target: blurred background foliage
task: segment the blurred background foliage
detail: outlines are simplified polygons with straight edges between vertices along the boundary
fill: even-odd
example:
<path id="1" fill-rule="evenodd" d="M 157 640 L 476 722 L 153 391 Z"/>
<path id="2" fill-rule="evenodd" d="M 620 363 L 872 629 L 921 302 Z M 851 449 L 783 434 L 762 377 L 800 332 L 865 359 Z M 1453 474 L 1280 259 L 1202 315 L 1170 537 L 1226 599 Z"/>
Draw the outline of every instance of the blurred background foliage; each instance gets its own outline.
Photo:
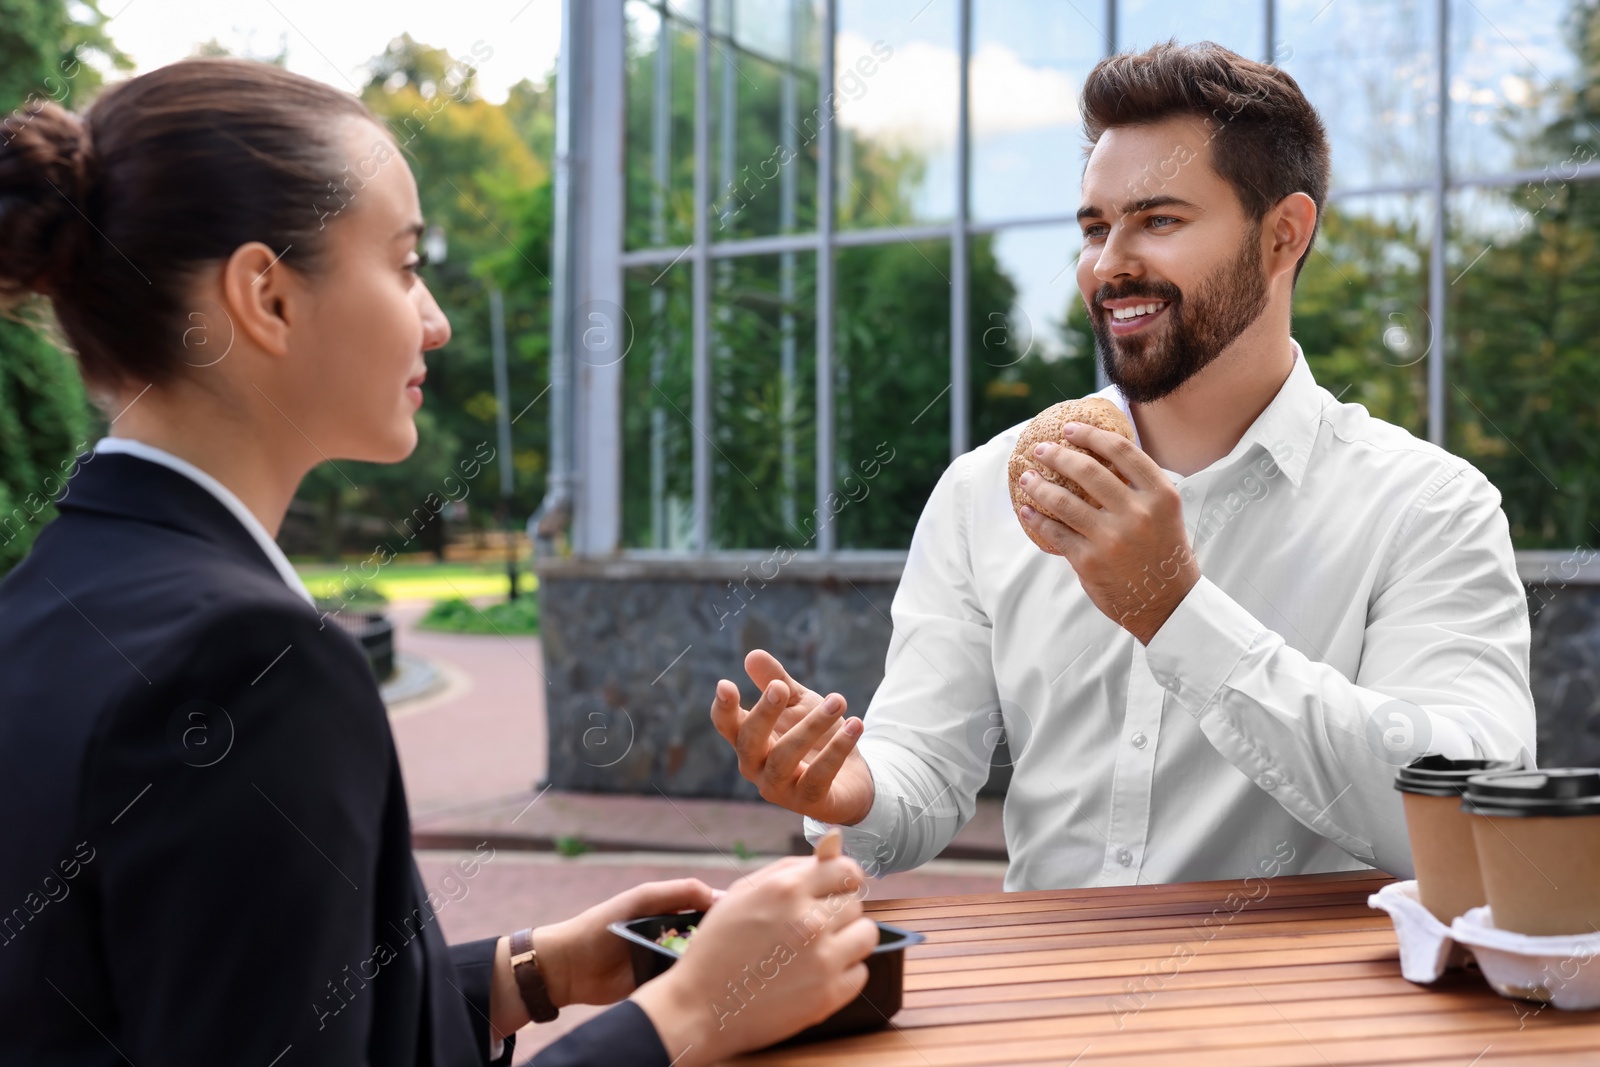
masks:
<path id="1" fill-rule="evenodd" d="M 454 57 L 404 35 L 374 59 L 360 96 L 388 125 L 414 173 L 427 224 L 442 230 L 447 255 L 422 273 L 452 326 L 452 340 L 430 355 L 417 451 L 400 465 L 342 463 L 319 467 L 304 481 L 297 499 L 303 512 L 315 511 L 320 554 L 331 557 L 340 550 L 371 551 L 378 538 L 397 551 L 442 550 L 450 527 L 486 527 L 494 522 L 499 477 L 493 464 L 483 465 L 460 506 L 437 515 L 427 496 L 446 497 L 444 483 L 464 459 L 491 454 L 496 444 L 489 294 L 494 287 L 504 292 L 511 414 L 522 412 L 512 427 L 514 483 L 512 515 L 531 514 L 544 494 L 548 432 L 547 405 L 534 402 L 548 379 L 548 269 L 552 218 L 549 163 L 553 144 L 553 86 L 524 80 L 513 87 L 505 104 L 490 104 L 479 96 L 470 56 Z M 355 525 L 350 515 L 370 520 Z"/>
<path id="2" fill-rule="evenodd" d="M 24 557 L 42 525 L 55 515 L 54 504 L 74 457 L 88 445 L 91 432 L 104 424 L 91 410 L 73 365 L 48 335 L 48 324 L 38 321 L 37 307 L 20 311 L 17 322 L 0 317 L 0 575 Z M 104 29 L 107 19 L 93 0 L 74 4 L 70 16 L 67 3 L 42 3 L 35 0 L 0 0 L 0 112 L 48 100 L 75 109 L 101 86 L 100 69 L 89 61 L 92 56 L 108 69 L 129 69 L 132 62 L 111 43 Z"/>

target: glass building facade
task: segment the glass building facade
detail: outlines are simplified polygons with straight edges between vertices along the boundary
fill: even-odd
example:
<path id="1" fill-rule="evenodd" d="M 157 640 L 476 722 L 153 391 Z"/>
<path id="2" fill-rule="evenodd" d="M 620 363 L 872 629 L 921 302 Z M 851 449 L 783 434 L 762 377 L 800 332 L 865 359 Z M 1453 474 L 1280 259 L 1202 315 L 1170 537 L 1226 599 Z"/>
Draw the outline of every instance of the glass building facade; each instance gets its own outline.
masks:
<path id="1" fill-rule="evenodd" d="M 565 118 L 585 172 L 567 194 L 587 199 L 568 238 L 589 279 L 571 299 L 579 554 L 890 553 L 903 551 L 927 494 L 950 459 L 1053 403 L 1097 388 L 1096 357 L 1075 282 L 1078 188 L 1085 153 L 1076 102 L 1084 77 L 1102 56 L 1167 40 L 1213 41 L 1291 72 L 1324 119 L 1333 145 L 1333 186 L 1322 232 L 1296 290 L 1294 330 L 1320 382 L 1337 395 L 1466 457 L 1499 485 L 1518 548 L 1570 548 L 1600 537 L 1600 369 L 1595 352 L 1600 266 L 1599 4 L 1542 0 L 1107 0 L 629 0 L 578 25 L 575 56 L 588 56 L 586 119 Z M 584 356 L 589 330 L 606 337 L 606 359 Z"/>

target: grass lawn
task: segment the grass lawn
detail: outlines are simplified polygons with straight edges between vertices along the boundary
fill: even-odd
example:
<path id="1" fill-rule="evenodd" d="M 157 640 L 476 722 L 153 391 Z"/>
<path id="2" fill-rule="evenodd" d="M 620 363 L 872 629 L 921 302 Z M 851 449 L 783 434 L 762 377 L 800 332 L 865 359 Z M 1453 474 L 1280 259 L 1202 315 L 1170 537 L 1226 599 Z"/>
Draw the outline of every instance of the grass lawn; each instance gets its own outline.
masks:
<path id="1" fill-rule="evenodd" d="M 370 582 L 364 584 L 359 561 L 346 564 L 296 562 L 294 566 L 313 596 L 341 595 L 344 580 L 349 579 L 351 591 L 365 586 L 392 600 L 436 600 L 494 595 L 504 596 L 508 588 L 504 563 L 425 563 L 395 562 L 381 568 Z M 519 570 L 519 590 L 531 593 L 537 588 L 537 580 L 522 563 Z"/>

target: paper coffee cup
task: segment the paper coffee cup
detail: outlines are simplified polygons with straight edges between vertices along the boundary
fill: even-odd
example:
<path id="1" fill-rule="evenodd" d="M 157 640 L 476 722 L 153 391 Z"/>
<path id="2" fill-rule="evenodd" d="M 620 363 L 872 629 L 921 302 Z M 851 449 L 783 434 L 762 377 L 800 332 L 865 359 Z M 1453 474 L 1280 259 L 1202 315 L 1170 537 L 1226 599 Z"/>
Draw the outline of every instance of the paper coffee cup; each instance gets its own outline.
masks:
<path id="1" fill-rule="evenodd" d="M 1600 768 L 1571 768 L 1504 772 L 1472 776 L 1463 795 L 1462 810 L 1469 814 L 1485 890 L 1495 928 L 1536 936 L 1591 934 L 1600 931 Z"/>
<path id="2" fill-rule="evenodd" d="M 1470 818 L 1461 809 L 1461 797 L 1471 776 L 1521 767 L 1520 761 L 1454 760 L 1438 755 L 1422 756 L 1398 772 L 1394 787 L 1401 792 L 1421 903 L 1445 925 L 1469 909 L 1487 903 Z"/>

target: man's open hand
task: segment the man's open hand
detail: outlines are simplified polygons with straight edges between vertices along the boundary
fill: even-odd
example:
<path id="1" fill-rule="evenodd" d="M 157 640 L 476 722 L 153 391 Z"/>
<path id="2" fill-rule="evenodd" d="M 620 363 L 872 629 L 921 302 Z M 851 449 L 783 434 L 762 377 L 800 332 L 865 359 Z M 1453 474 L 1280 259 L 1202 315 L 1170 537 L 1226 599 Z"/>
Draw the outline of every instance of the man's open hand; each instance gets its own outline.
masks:
<path id="1" fill-rule="evenodd" d="M 710 716 L 716 729 L 736 750 L 742 775 L 757 785 L 762 797 L 791 811 L 827 822 L 854 825 L 871 810 L 874 793 L 871 771 L 854 747 L 864 728 L 860 718 L 845 718 L 846 704 L 840 693 L 829 694 L 826 698 L 795 681 L 774 657 L 760 649 L 746 656 L 745 669 L 762 694 L 750 710 L 742 709 L 737 685 L 726 679 L 719 681 Z"/>
<path id="2" fill-rule="evenodd" d="M 1035 452 L 1039 462 L 1080 484 L 1099 507 L 1030 471 L 1021 476 L 1021 489 L 1039 506 L 1022 508 L 1021 518 L 1036 534 L 1070 562 L 1090 599 L 1108 616 L 1147 645 L 1201 576 L 1189 544 L 1178 493 L 1163 470 L 1133 443 L 1117 434 L 1080 423 L 1069 423 L 1066 429 L 1072 443 L 1104 457 L 1114 466 L 1116 474 L 1092 457 L 1055 443 L 1042 443 Z"/>

